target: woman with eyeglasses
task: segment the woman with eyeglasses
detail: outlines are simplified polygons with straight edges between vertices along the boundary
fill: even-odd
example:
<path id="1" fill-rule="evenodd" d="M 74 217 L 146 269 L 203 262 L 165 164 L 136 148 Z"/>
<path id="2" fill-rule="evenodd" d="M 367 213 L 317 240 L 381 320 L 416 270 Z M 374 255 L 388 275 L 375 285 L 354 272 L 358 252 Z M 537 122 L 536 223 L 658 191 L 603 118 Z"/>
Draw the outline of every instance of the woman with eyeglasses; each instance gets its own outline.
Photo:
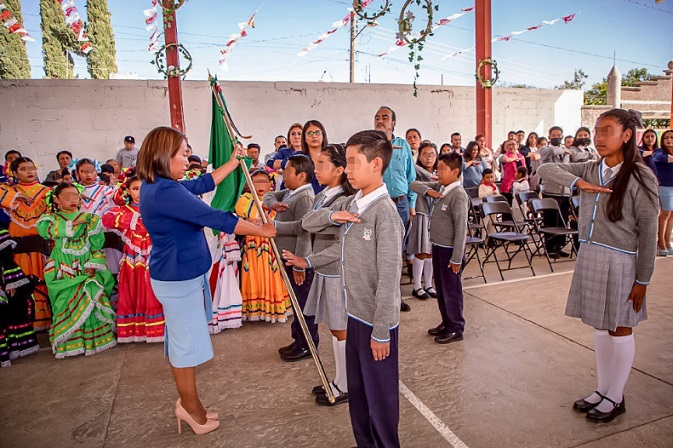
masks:
<path id="1" fill-rule="evenodd" d="M 305 155 L 309 156 L 315 165 L 317 162 L 320 151 L 328 145 L 328 140 L 326 131 L 322 123 L 316 120 L 308 120 L 303 127 L 301 139 L 301 152 Z M 313 176 L 311 183 L 315 194 L 317 194 L 323 190 L 324 186 L 320 185 L 316 176 Z"/>

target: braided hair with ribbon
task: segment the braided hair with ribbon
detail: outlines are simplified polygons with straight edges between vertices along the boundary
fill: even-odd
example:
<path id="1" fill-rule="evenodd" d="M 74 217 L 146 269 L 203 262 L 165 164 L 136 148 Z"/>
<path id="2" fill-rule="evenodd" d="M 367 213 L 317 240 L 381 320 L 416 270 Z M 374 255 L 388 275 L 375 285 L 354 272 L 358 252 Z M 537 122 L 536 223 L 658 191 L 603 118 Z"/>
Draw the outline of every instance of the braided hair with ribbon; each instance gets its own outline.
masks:
<path id="1" fill-rule="evenodd" d="M 54 199 L 59 196 L 62 191 L 68 188 L 75 188 L 80 196 L 85 189 L 82 185 L 74 183 L 66 182 L 61 182 L 55 187 L 47 192 L 45 200 L 52 213 L 58 212 L 58 205 Z"/>

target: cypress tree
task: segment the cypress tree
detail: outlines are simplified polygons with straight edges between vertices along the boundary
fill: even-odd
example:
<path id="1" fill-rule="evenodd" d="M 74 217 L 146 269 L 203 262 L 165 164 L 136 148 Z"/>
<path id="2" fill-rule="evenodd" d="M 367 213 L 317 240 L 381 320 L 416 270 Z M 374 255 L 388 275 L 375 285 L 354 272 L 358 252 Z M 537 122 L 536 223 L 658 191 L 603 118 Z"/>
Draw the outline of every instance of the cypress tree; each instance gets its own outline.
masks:
<path id="1" fill-rule="evenodd" d="M 87 32 L 93 47 L 87 58 L 88 70 L 92 79 L 109 79 L 110 74 L 117 72 L 115 41 L 111 21 L 111 17 L 108 6 L 107 0 L 87 0 L 87 15 L 88 21 Z"/>
<path id="2" fill-rule="evenodd" d="M 59 3 L 54 0 L 40 0 L 40 4 L 41 26 L 43 38 L 43 53 L 45 78 L 75 78 L 74 67 L 74 63 L 71 52 L 81 55 L 80 46 L 75 35 L 65 22 L 65 15 Z M 66 50 L 68 51 L 66 62 Z"/>
<path id="3" fill-rule="evenodd" d="M 18 79 L 31 77 L 30 66 L 24 41 L 16 34 L 10 34 L 6 28 L 0 24 L 0 79 Z M 23 18 L 21 12 L 21 4 L 20 0 L 4 0 L 4 4 L 16 19 L 23 25 Z"/>

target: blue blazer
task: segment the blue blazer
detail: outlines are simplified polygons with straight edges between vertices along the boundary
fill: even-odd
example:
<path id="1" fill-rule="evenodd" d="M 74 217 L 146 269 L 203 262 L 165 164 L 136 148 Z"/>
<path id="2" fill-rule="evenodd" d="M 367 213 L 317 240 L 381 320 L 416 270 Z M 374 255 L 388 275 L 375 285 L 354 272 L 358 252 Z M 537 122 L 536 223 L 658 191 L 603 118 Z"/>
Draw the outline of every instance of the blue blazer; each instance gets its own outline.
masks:
<path id="1" fill-rule="evenodd" d="M 153 184 L 143 181 L 140 191 L 140 210 L 143 221 L 152 241 L 152 249 L 149 262 L 150 275 L 152 279 L 163 281 L 177 281 L 193 279 L 206 273 L 212 265 L 211 255 L 205 237 L 203 228 L 206 227 L 232 234 L 239 219 L 233 213 L 213 209 L 195 196 L 214 190 L 215 186 L 212 174 L 206 174 L 194 180 L 178 182 L 168 178 L 157 178 Z"/>

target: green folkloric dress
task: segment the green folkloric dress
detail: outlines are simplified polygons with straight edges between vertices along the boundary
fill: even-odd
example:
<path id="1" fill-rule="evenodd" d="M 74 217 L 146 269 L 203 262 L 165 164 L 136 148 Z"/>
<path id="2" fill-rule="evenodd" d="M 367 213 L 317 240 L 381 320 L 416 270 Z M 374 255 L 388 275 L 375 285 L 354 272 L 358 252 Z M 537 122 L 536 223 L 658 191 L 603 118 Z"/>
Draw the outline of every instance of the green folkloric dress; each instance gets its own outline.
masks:
<path id="1" fill-rule="evenodd" d="M 45 277 L 53 312 L 50 340 L 56 359 L 82 354 L 91 355 L 116 346 L 116 340 L 113 332 L 115 315 L 109 299 L 115 280 L 107 268 L 105 255 L 102 249 L 105 239 L 101 222 L 98 216 L 82 212 L 69 213 L 57 212 L 43 216 L 37 224 L 37 230 L 43 238 L 53 240 L 55 245 L 45 269 Z M 89 268 L 95 269 L 95 276 L 86 275 L 85 270 Z"/>

